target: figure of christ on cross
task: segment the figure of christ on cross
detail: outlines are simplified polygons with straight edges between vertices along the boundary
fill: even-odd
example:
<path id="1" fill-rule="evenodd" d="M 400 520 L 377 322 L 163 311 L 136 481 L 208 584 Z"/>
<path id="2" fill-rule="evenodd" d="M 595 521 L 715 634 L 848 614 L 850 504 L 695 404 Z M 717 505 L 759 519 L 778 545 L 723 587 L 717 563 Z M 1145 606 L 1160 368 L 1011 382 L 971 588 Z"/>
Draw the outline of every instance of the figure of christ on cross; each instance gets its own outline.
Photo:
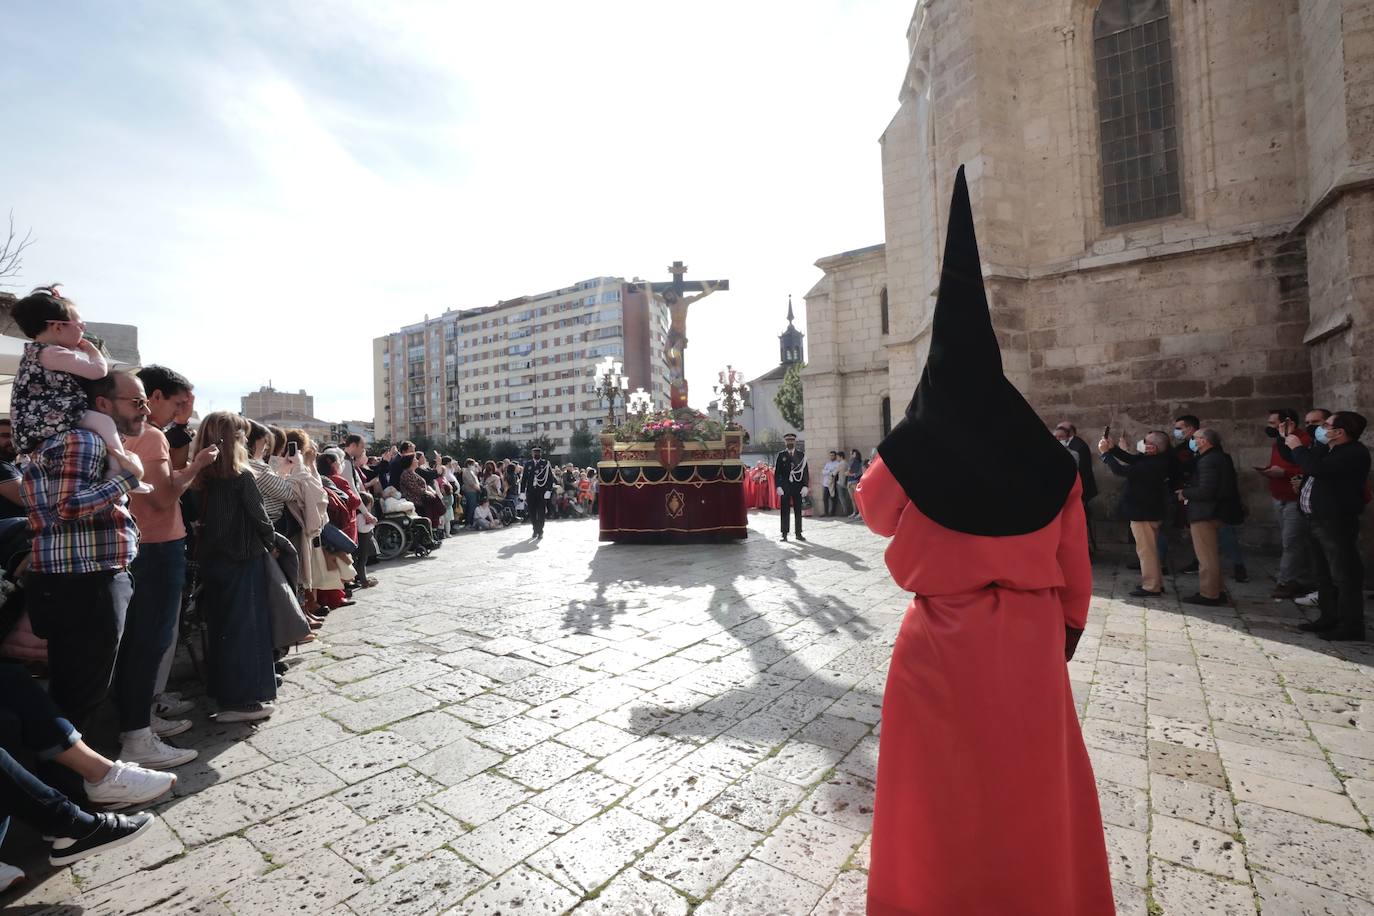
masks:
<path id="1" fill-rule="evenodd" d="M 686 322 L 688 307 L 693 303 L 716 291 L 729 289 L 729 280 L 683 281 L 687 268 L 681 261 L 674 261 L 667 271 L 674 277 L 672 282 L 650 284 L 653 292 L 662 295 L 670 310 L 671 321 L 666 343 L 666 357 L 670 371 L 671 405 L 674 409 L 688 407 L 688 390 L 685 375 Z M 692 296 L 684 296 L 688 291 L 699 293 Z"/>

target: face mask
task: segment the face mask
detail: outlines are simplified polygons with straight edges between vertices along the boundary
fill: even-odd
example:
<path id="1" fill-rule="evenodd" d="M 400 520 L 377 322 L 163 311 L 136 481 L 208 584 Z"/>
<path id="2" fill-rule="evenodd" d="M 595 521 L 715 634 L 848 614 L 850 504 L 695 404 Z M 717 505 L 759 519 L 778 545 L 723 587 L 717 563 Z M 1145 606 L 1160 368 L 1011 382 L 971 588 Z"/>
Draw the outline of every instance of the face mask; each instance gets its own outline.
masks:
<path id="1" fill-rule="evenodd" d="M 1191 451 L 1195 453 L 1198 451 L 1198 441 L 1195 439 L 1188 439 L 1188 445 Z"/>
<path id="2" fill-rule="evenodd" d="M 1315 438 L 1318 443 L 1327 444 L 1329 432 L 1327 428 L 1322 426 L 1316 428 L 1315 434 Z"/>
<path id="3" fill-rule="evenodd" d="M 1275 439 L 1280 437 L 1279 430 L 1273 427 L 1265 426 L 1264 433 L 1268 438 Z"/>
<path id="4" fill-rule="evenodd" d="M 1185 437 L 1183 430 L 1175 428 L 1172 432 L 1173 432 L 1173 438 L 1178 441 L 1183 441 Z"/>
<path id="5" fill-rule="evenodd" d="M 1139 440 L 1136 444 L 1136 451 L 1142 454 L 1146 453 L 1146 444 L 1144 440 Z"/>

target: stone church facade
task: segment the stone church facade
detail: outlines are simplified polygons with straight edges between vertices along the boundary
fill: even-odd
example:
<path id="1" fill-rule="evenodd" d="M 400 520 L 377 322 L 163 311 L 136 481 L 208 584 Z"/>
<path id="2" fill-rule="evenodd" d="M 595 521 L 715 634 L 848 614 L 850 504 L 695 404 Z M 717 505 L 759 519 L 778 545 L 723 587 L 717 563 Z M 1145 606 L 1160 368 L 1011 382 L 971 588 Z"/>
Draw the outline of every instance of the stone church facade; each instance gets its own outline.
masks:
<path id="1" fill-rule="evenodd" d="M 1266 463 L 1265 414 L 1271 406 L 1348 408 L 1374 418 L 1374 4 L 1361 0 L 1023 0 L 1014 11 L 975 0 L 920 0 L 908 29 L 909 66 L 900 83 L 898 111 L 881 138 L 886 243 L 820 259 L 823 277 L 806 297 L 811 360 L 805 372 L 807 433 L 815 440 L 870 450 L 906 406 L 925 358 L 952 176 L 966 164 L 989 296 L 1008 374 L 1048 422 L 1070 417 L 1090 441 L 1108 424 L 1134 438 L 1187 411 L 1220 430 L 1239 467 Z M 1270 540 L 1265 488 L 1247 479 L 1252 511 L 1249 540 Z"/>

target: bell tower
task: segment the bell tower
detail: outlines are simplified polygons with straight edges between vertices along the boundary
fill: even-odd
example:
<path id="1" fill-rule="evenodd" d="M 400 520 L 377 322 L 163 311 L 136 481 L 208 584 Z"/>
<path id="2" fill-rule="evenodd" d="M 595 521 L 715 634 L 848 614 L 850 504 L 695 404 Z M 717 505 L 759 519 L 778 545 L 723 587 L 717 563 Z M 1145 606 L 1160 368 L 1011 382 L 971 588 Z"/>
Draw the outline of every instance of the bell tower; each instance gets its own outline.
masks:
<path id="1" fill-rule="evenodd" d="M 804 354 L 803 339 L 805 335 L 794 327 L 794 313 L 791 297 L 789 294 L 787 315 L 788 327 L 779 337 L 780 343 L 780 361 L 783 366 L 789 367 L 804 362 Z"/>

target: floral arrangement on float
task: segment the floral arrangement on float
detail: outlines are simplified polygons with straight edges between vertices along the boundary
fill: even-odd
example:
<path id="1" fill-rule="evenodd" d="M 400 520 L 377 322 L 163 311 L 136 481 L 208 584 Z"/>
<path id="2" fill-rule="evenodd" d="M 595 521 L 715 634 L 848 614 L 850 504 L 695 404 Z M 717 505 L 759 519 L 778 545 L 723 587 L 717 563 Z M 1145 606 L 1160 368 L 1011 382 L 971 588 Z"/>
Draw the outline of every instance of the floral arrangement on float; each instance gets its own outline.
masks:
<path id="1" fill-rule="evenodd" d="M 692 407 L 660 410 L 633 415 L 624 423 L 612 430 L 616 442 L 656 442 L 671 437 L 683 442 L 699 442 L 720 441 L 724 436 L 724 425 Z"/>

